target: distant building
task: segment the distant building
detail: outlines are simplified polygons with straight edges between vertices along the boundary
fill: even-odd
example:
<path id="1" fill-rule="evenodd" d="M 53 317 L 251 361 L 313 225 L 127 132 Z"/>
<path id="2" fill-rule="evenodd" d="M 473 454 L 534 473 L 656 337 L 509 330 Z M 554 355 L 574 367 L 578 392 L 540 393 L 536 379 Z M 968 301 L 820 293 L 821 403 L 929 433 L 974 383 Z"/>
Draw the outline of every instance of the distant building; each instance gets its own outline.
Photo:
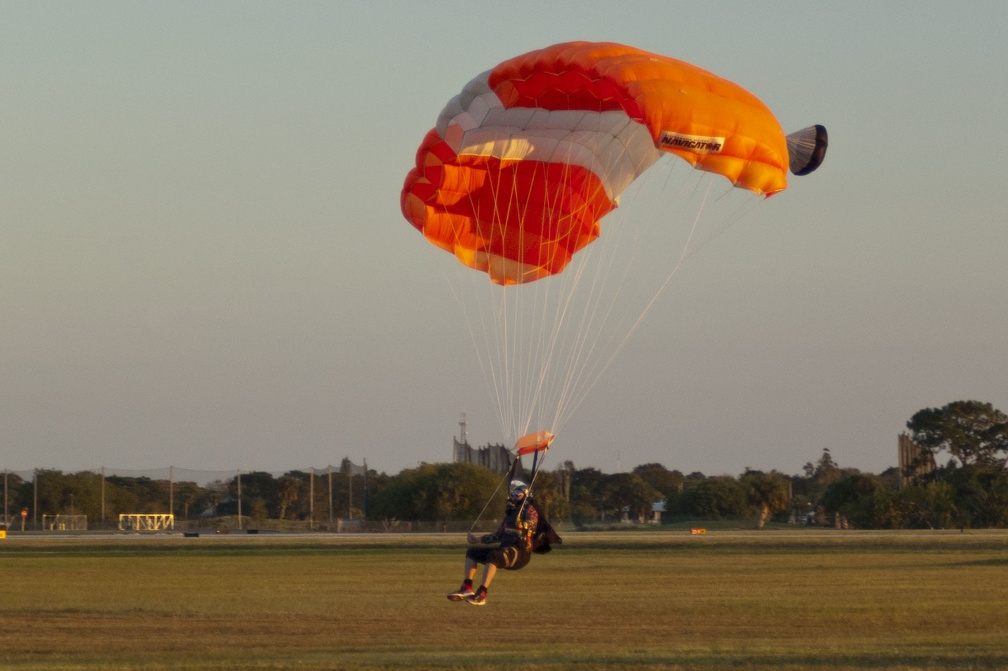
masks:
<path id="1" fill-rule="evenodd" d="M 479 465 L 501 474 L 507 473 L 511 465 L 510 451 L 502 444 L 489 444 L 483 447 L 473 448 L 466 439 L 462 442 L 453 436 L 453 463 L 466 463 Z"/>
<path id="2" fill-rule="evenodd" d="M 900 487 L 904 486 L 918 477 L 933 472 L 936 467 L 933 454 L 912 441 L 908 433 L 901 433 L 898 437 L 898 459 L 900 479 Z"/>
<path id="3" fill-rule="evenodd" d="M 662 515 L 666 510 L 666 501 L 659 501 L 652 504 L 652 516 L 648 523 L 655 524 L 660 524 Z"/>

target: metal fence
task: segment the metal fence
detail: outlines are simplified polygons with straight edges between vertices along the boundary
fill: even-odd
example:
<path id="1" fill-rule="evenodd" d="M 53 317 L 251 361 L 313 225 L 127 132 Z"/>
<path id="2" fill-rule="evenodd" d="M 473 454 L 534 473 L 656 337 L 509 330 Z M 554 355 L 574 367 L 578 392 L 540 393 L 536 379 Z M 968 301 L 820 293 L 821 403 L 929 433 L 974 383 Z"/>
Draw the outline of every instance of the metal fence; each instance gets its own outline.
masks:
<path id="1" fill-rule="evenodd" d="M 300 519 L 290 521 L 290 525 L 313 529 L 324 527 L 338 529 L 366 513 L 368 472 L 366 461 L 358 466 L 345 458 L 339 466 L 311 467 L 280 472 L 240 470 L 200 470 L 171 466 L 143 470 L 106 467 L 69 473 L 51 469 L 34 469 L 29 471 L 3 470 L 3 506 L 0 527 L 6 530 L 82 530 L 88 528 L 88 517 L 92 518 L 92 529 L 117 528 L 120 514 L 157 513 L 171 515 L 178 521 L 181 513 L 181 526 L 223 525 L 245 529 L 257 516 L 247 493 L 243 493 L 243 480 L 260 480 L 265 476 L 284 482 L 294 499 L 302 499 Z M 123 488 L 157 490 L 162 510 L 116 510 L 110 497 Z M 214 502 L 213 509 L 189 510 L 189 504 L 197 500 L 204 506 L 208 500 Z M 228 509 L 218 515 L 217 507 Z M 52 523 L 57 516 L 64 522 Z"/>

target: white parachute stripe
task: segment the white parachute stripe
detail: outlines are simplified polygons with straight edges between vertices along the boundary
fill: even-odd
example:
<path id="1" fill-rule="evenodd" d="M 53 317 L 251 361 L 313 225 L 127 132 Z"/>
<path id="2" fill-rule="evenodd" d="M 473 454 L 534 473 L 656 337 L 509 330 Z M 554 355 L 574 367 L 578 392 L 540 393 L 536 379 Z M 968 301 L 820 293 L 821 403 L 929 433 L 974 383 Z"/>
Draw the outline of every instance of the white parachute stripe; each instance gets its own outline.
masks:
<path id="1" fill-rule="evenodd" d="M 462 92 L 450 99 L 440 114 L 435 127 L 441 137 L 445 137 L 445 130 L 453 118 L 470 107 L 473 99 L 490 93 L 493 99 L 485 101 L 492 105 L 495 100 L 497 107 L 503 106 L 499 99 L 492 92 L 488 84 L 489 70 L 474 78 L 464 86 Z"/>
<path id="2" fill-rule="evenodd" d="M 554 111 L 531 108 L 506 109 L 488 85 L 485 73 L 468 83 L 461 93 L 450 100 L 439 117 L 436 127 L 438 133 L 459 156 L 493 157 L 502 160 L 531 160 L 575 165 L 590 171 L 599 178 L 610 200 L 616 201 L 620 193 L 638 176 L 657 161 L 663 154 L 654 144 L 650 131 L 642 124 L 634 121 L 621 111 L 594 112 L 581 110 Z"/>

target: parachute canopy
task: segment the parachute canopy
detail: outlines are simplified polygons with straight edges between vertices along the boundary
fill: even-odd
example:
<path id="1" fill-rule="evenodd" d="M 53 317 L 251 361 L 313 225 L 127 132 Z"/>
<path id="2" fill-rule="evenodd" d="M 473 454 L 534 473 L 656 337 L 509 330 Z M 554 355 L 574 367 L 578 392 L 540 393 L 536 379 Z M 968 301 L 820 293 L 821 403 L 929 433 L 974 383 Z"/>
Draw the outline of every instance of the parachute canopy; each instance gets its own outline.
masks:
<path id="1" fill-rule="evenodd" d="M 525 435 L 516 442 L 515 451 L 517 456 L 521 456 L 547 450 L 555 437 L 553 434 L 546 431 L 542 431 Z"/>
<path id="2" fill-rule="evenodd" d="M 768 196 L 785 189 L 790 161 L 788 141 L 775 117 L 759 99 L 737 85 L 688 63 L 614 43 L 573 42 L 555 45 L 510 59 L 470 81 L 444 108 L 435 127 L 424 137 L 401 193 L 401 207 L 406 218 L 432 243 L 454 254 L 463 264 L 487 273 L 493 282 L 506 285 L 533 281 L 562 271 L 576 252 L 599 236 L 601 218 L 616 207 L 622 191 L 665 153 L 676 155 L 699 169 L 722 175 L 737 187 Z M 801 159 L 799 168 L 811 172 L 813 160 Z"/>

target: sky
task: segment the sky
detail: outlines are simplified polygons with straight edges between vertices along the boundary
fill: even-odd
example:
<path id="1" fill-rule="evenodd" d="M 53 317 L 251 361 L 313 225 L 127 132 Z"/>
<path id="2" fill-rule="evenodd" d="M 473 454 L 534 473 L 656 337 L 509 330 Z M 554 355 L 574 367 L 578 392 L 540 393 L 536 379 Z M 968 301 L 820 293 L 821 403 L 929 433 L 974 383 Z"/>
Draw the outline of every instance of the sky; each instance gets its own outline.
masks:
<path id="1" fill-rule="evenodd" d="M 446 280 L 459 263 L 428 243 L 403 219 L 398 198 L 419 144 L 446 102 L 478 73 L 522 52 L 573 39 L 620 42 L 694 63 L 740 84 L 765 101 L 788 132 L 818 122 L 829 130 L 830 146 L 823 168 L 748 211 L 686 262 L 557 434 L 550 460 L 615 472 L 654 462 L 682 471 L 737 475 L 748 468 L 796 474 L 827 447 L 838 465 L 878 473 L 896 464 L 897 436 L 917 409 L 976 399 L 1008 411 L 1008 194 L 1003 182 L 1008 171 L 1008 4 L 919 2 L 344 2 L 3 3 L 0 12 L 0 469 L 186 468 L 282 471 L 352 461 L 389 474 L 427 462 L 447 462 L 463 415 L 471 444 L 507 442 L 468 325 Z M 681 197 L 656 179 L 625 199 L 617 217 L 620 227 L 664 223 Z"/>

